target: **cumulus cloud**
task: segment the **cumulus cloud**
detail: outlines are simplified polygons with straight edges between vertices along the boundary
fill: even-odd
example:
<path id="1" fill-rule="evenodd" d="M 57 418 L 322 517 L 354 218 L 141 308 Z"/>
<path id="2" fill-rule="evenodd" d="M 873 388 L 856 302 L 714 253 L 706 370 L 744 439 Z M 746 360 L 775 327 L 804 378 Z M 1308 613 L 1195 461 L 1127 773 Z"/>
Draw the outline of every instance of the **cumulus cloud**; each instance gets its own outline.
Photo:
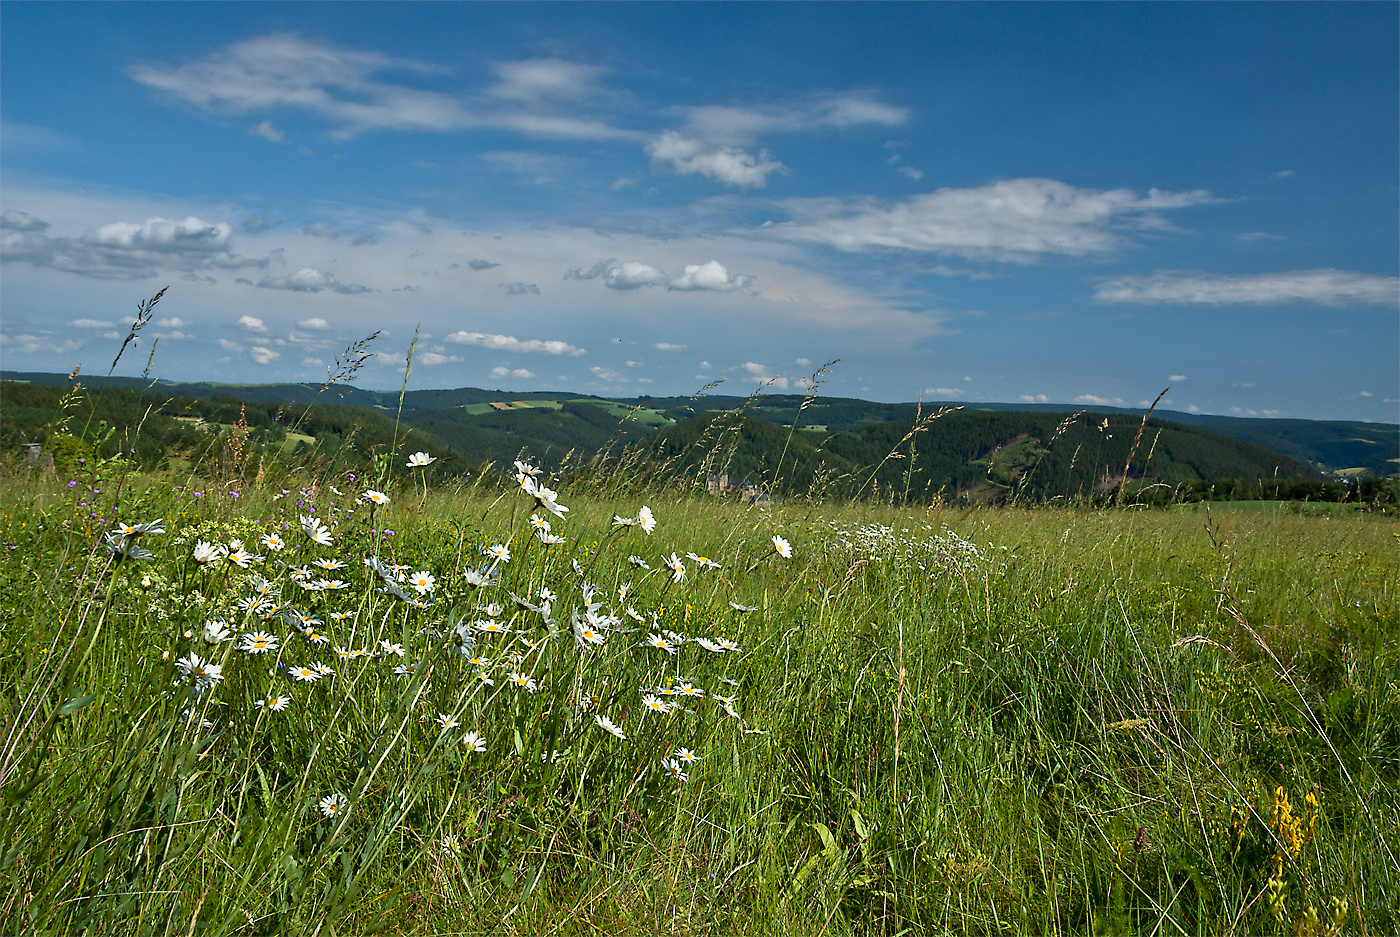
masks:
<path id="1" fill-rule="evenodd" d="M 1088 394 L 1075 397 L 1072 402 L 1103 406 L 1123 406 L 1125 403 L 1122 398 L 1109 398 Z"/>
<path id="2" fill-rule="evenodd" d="M 944 188 L 895 202 L 866 197 L 788 199 L 777 203 L 793 220 L 761 226 L 752 233 L 777 239 L 817 243 L 853 252 L 875 249 L 895 249 L 950 254 L 976 259 L 1029 263 L 1047 255 L 1080 256 L 1113 252 L 1129 243 L 1126 231 L 1169 226 L 1159 212 L 1214 201 L 1206 192 L 1169 193 L 1154 189 L 1145 197 L 1126 189 L 1102 191 L 1080 188 L 1050 179 L 1014 179 L 973 188 Z"/>
<path id="3" fill-rule="evenodd" d="M 475 271 L 480 271 L 489 269 L 500 266 L 500 263 L 495 263 L 482 259 L 474 259 L 468 262 L 468 267 Z"/>
<path id="4" fill-rule="evenodd" d="M 523 368 L 519 368 L 511 369 L 503 366 L 499 366 L 490 370 L 490 376 L 497 379 L 501 379 L 509 377 L 520 379 L 527 379 L 534 378 L 535 374 L 527 369 Z"/>
<path id="5" fill-rule="evenodd" d="M 261 215 L 257 218 L 243 222 L 243 228 L 248 232 L 254 234 L 260 233 L 275 226 L 276 223 L 268 223 Z"/>
<path id="6" fill-rule="evenodd" d="M 192 215 L 180 220 L 152 217 L 142 223 L 116 222 L 100 225 L 79 238 L 46 236 L 42 232 L 48 225 L 28 215 L 11 221 L 6 233 L 0 236 L 0 260 L 25 261 L 39 267 L 46 267 L 98 278 L 143 279 L 163 271 L 180 272 L 211 268 L 228 269 L 265 265 L 266 260 L 254 260 L 232 253 L 232 225 L 206 222 Z"/>
<path id="7" fill-rule="evenodd" d="M 533 102 L 548 99 L 579 100 L 593 93 L 598 79 L 605 71 L 600 67 L 552 58 L 544 58 L 497 64 L 494 69 L 499 81 L 487 92 L 500 98 Z"/>
<path id="8" fill-rule="evenodd" d="M 789 386 L 789 381 L 787 377 L 773 375 L 765 365 L 755 362 L 746 362 L 738 367 L 749 376 L 765 385 L 786 390 Z"/>
<path id="9" fill-rule="evenodd" d="M 370 288 L 360 285 L 340 283 L 333 274 L 310 267 L 303 267 L 289 275 L 274 277 L 265 277 L 256 284 L 258 287 L 299 292 L 318 292 L 326 290 L 341 294 L 356 294 L 370 292 Z"/>
<path id="10" fill-rule="evenodd" d="M 1168 381 L 1174 383 L 1179 383 L 1188 380 L 1188 377 L 1184 375 L 1174 374 L 1168 376 Z"/>
<path id="11" fill-rule="evenodd" d="M 498 289 L 508 295 L 540 295 L 540 291 L 537 285 L 532 283 L 528 284 L 518 281 L 513 282 L 498 284 Z"/>
<path id="12" fill-rule="evenodd" d="M 324 318 L 316 317 L 298 321 L 297 328 L 304 330 L 326 331 L 330 329 L 329 323 Z"/>
<path id="13" fill-rule="evenodd" d="M 753 276 L 736 274 L 731 275 L 725 267 L 717 261 L 711 260 L 704 264 L 684 266 L 682 273 L 670 282 L 669 289 L 686 291 L 697 290 L 729 291 L 746 287 L 755 280 Z"/>
<path id="14" fill-rule="evenodd" d="M 68 327 L 86 330 L 106 330 L 116 328 L 115 323 L 87 318 L 79 318 L 68 323 Z"/>
<path id="15" fill-rule="evenodd" d="M 630 261 L 609 268 L 604 275 L 604 284 L 609 288 L 619 290 L 632 290 L 650 286 L 664 286 L 669 284 L 669 278 L 661 268 L 641 262 Z"/>
<path id="16" fill-rule="evenodd" d="M 446 363 L 455 362 L 459 362 L 462 360 L 459 356 L 453 355 L 449 355 L 438 352 L 430 351 L 426 351 L 417 354 L 414 360 L 419 363 L 429 366 L 434 366 Z"/>
<path id="17" fill-rule="evenodd" d="M 781 162 L 771 159 L 766 150 L 760 150 L 757 157 L 737 147 L 709 144 L 673 131 L 666 131 L 646 144 L 646 151 L 652 161 L 653 168 L 667 168 L 678 175 L 701 175 L 726 185 L 745 189 L 766 187 L 769 176 L 775 173 L 788 174 L 788 169 Z"/>
<path id="18" fill-rule="evenodd" d="M 667 351 L 676 351 L 687 350 L 689 346 L 684 344 L 677 344 L 666 342 L 653 343 L 652 347 L 658 350 Z"/>
<path id="19" fill-rule="evenodd" d="M 594 366 L 590 368 L 592 373 L 602 381 L 613 383 L 628 383 L 629 379 L 618 371 L 600 366 Z"/>
<path id="20" fill-rule="evenodd" d="M 513 336 L 463 331 L 459 331 L 446 337 L 446 341 L 464 345 L 480 347 L 519 354 L 534 353 L 575 357 L 585 354 L 585 350 L 559 340 L 541 340 L 535 339 L 521 340 Z"/>
<path id="21" fill-rule="evenodd" d="M 280 353 L 265 346 L 258 345 L 251 348 L 249 354 L 253 361 L 261 365 L 266 365 L 281 357 Z"/>
<path id="22" fill-rule="evenodd" d="M 265 333 L 269 331 L 263 319 L 245 314 L 238 319 L 238 326 L 248 332 L 253 333 Z"/>
<path id="23" fill-rule="evenodd" d="M 1217 305 L 1306 303 L 1328 306 L 1381 305 L 1393 306 L 1400 302 L 1400 279 L 1333 269 L 1312 270 L 1230 276 L 1193 271 L 1163 271 L 1149 275 L 1126 276 L 1099 280 L 1095 286 L 1094 299 L 1104 302 L 1199 304 Z"/>
<path id="24" fill-rule="evenodd" d="M 1028 403 L 1045 403 L 1049 402 L 1049 397 L 1042 393 L 1043 394 L 1031 395 L 1020 395 L 1019 397 L 1020 401 Z"/>
<path id="25" fill-rule="evenodd" d="M 923 393 L 927 396 L 935 398 L 947 398 L 965 395 L 966 391 L 960 388 L 940 387 L 924 389 Z"/>
<path id="26" fill-rule="evenodd" d="M 10 210 L 0 214 L 0 230 L 10 230 L 26 232 L 42 232 L 50 227 L 49 223 L 21 211 Z"/>
<path id="27" fill-rule="evenodd" d="M 755 281 L 755 276 L 744 274 L 731 274 L 724 265 L 714 260 L 701 264 L 685 265 L 679 275 L 671 277 L 660 266 L 638 261 L 617 262 L 612 260 L 604 260 L 587 269 L 575 268 L 565 272 L 564 279 L 587 280 L 601 278 L 608 288 L 626 291 L 649 287 L 664 287 L 669 290 L 684 291 L 708 290 L 713 291 L 728 291 L 745 288 Z"/>
<path id="28" fill-rule="evenodd" d="M 302 229 L 303 233 L 315 237 L 327 239 L 336 239 L 340 236 L 338 231 L 326 224 L 321 222 L 305 225 Z"/>

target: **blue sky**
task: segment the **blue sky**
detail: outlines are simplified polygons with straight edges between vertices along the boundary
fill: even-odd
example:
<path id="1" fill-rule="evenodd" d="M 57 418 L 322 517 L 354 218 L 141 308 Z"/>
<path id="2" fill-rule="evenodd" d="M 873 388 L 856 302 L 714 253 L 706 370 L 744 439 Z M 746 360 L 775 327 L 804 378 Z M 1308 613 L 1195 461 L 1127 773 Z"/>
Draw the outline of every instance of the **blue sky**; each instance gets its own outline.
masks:
<path id="1" fill-rule="evenodd" d="M 1396 4 L 724 4 L 4 3 L 0 40 L 0 337 L 4 369 L 105 373 L 139 300 L 171 284 L 145 339 L 159 338 L 151 373 L 174 380 L 319 380 L 348 343 L 382 329 L 359 385 L 398 388 L 414 326 L 422 327 L 409 386 L 573 390 L 620 396 L 685 394 L 720 378 L 719 392 L 799 391 L 826 360 L 839 358 L 821 392 L 878 399 L 1140 404 L 1170 385 L 1166 407 L 1223 414 L 1396 421 L 1400 408 L 1400 247 Z M 145 344 L 123 359 L 118 373 L 140 373 L 150 350 Z"/>

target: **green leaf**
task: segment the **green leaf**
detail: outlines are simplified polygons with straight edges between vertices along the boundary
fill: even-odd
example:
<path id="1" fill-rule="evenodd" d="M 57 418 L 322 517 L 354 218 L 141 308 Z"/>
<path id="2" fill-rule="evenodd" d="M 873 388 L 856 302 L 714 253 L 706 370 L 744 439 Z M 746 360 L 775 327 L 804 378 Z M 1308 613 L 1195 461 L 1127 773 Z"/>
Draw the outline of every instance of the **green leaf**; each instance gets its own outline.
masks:
<path id="1" fill-rule="evenodd" d="M 91 703 L 97 698 L 96 695 L 89 694 L 84 696 L 72 698 L 68 700 L 59 707 L 58 714 L 60 716 L 69 714 L 83 708 Z"/>

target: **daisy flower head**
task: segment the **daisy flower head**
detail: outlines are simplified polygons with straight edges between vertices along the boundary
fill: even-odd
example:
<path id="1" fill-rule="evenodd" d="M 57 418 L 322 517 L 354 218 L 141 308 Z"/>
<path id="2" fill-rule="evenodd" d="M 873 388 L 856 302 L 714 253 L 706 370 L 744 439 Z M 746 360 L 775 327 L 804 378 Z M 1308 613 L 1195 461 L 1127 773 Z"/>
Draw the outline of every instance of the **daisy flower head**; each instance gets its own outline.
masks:
<path id="1" fill-rule="evenodd" d="M 491 662 L 488 658 L 478 655 L 474 655 L 469 657 L 467 662 L 472 666 L 483 669 L 491 666 Z"/>
<path id="2" fill-rule="evenodd" d="M 615 515 L 612 522 L 612 526 L 618 527 L 623 526 L 629 527 L 636 526 L 640 523 L 639 519 L 635 517 L 623 517 L 619 515 Z"/>
<path id="3" fill-rule="evenodd" d="M 421 595 L 427 594 L 433 591 L 435 584 L 435 578 L 429 571 L 416 571 L 411 573 L 408 579 L 409 585 Z"/>
<path id="4" fill-rule="evenodd" d="M 413 676 L 416 672 L 417 663 L 403 664 L 395 667 L 393 673 L 398 676 Z"/>
<path id="5" fill-rule="evenodd" d="M 371 489 L 366 489 L 360 497 L 364 502 L 379 506 L 390 504 L 390 498 L 382 492 Z"/>
<path id="6" fill-rule="evenodd" d="M 595 715 L 594 720 L 596 725 L 620 739 L 625 740 L 627 737 L 622 730 L 607 717 L 602 715 Z"/>
<path id="7" fill-rule="evenodd" d="M 289 706 L 291 701 L 291 697 L 272 694 L 264 698 L 255 701 L 254 706 L 259 709 L 264 709 L 275 712 L 281 712 L 286 710 Z"/>
<path id="8" fill-rule="evenodd" d="M 406 464 L 408 468 L 424 467 L 436 461 L 436 457 L 431 456 L 425 452 L 419 451 L 410 455 Z"/>
<path id="9" fill-rule="evenodd" d="M 644 643 L 647 646 L 662 650 L 673 655 L 676 653 L 676 648 L 661 635 L 653 633 L 649 635 Z"/>
<path id="10" fill-rule="evenodd" d="M 552 604 L 558 598 L 558 594 L 546 587 L 541 589 L 537 592 L 537 596 L 543 603 Z"/>
<path id="11" fill-rule="evenodd" d="M 686 557 L 699 565 L 703 569 L 716 569 L 721 568 L 721 564 L 713 561 L 706 557 L 698 555 L 694 553 L 687 553 Z"/>
<path id="12" fill-rule="evenodd" d="M 289 674 L 299 682 L 313 683 L 322 675 L 314 668 L 307 666 L 296 666 L 289 669 Z"/>
<path id="13" fill-rule="evenodd" d="M 393 655 L 402 658 L 405 653 L 403 646 L 397 643 L 392 643 L 387 640 L 381 640 L 380 644 L 381 646 L 380 653 L 383 657 Z"/>
<path id="14" fill-rule="evenodd" d="M 688 763 L 694 763 L 700 760 L 699 756 L 695 755 L 693 751 L 687 748 L 679 747 L 672 755 L 680 761 Z"/>
<path id="15" fill-rule="evenodd" d="M 696 637 L 694 642 L 706 650 L 715 653 L 723 653 L 725 649 L 713 641 L 708 638 L 702 637 Z"/>
<path id="16" fill-rule="evenodd" d="M 318 804 L 318 808 L 323 816 L 332 817 L 343 812 L 347 806 L 347 801 L 345 797 L 338 793 L 321 798 Z"/>
<path id="17" fill-rule="evenodd" d="M 531 693 L 536 692 L 538 687 L 534 678 L 526 674 L 518 672 L 510 673 L 509 678 L 511 682 Z"/>
<path id="18" fill-rule="evenodd" d="M 664 760 L 663 764 L 668 775 L 681 783 L 688 781 L 688 776 L 678 761 L 673 758 Z"/>
<path id="19" fill-rule="evenodd" d="M 676 688 L 676 694 L 694 698 L 705 696 L 705 691 L 695 686 L 688 682 L 682 682 Z"/>
<path id="20" fill-rule="evenodd" d="M 639 569 L 648 570 L 651 568 L 645 560 L 635 555 L 631 555 L 626 559 L 630 564 Z"/>
<path id="21" fill-rule="evenodd" d="M 221 665 L 213 664 L 193 653 L 176 661 L 176 665 L 185 680 L 193 680 L 198 691 L 202 692 L 222 681 Z"/>
<path id="22" fill-rule="evenodd" d="M 566 538 L 562 536 L 542 531 L 537 531 L 535 535 L 537 540 L 544 545 L 555 545 L 562 544 L 567 542 Z"/>
<path id="23" fill-rule="evenodd" d="M 258 654 L 276 651 L 279 645 L 277 637 L 266 632 L 258 631 L 244 634 L 238 650 L 251 654 Z"/>
<path id="24" fill-rule="evenodd" d="M 464 577 L 468 585 L 478 588 L 484 588 L 496 585 L 497 580 L 491 569 L 467 569 L 464 573 Z"/>
<path id="25" fill-rule="evenodd" d="M 790 543 L 784 537 L 774 534 L 771 539 L 774 549 L 779 556 L 785 559 L 790 559 L 793 555 Z"/>
<path id="26" fill-rule="evenodd" d="M 536 514 L 532 514 L 529 520 L 532 527 L 536 530 L 546 533 L 550 532 L 551 528 L 550 522 Z"/>
<path id="27" fill-rule="evenodd" d="M 652 511 L 648 506 L 644 505 L 640 509 L 637 518 L 637 522 L 643 529 L 645 533 L 650 534 L 653 532 L 656 526 L 656 520 Z"/>
<path id="28" fill-rule="evenodd" d="M 453 716 L 446 714 L 439 713 L 436 717 L 437 722 L 443 730 L 449 730 L 460 726 L 460 722 Z"/>
<path id="29" fill-rule="evenodd" d="M 489 673 L 483 670 L 484 671 L 478 671 L 475 675 L 479 683 L 486 686 L 495 686 L 495 680 L 491 677 Z"/>
<path id="30" fill-rule="evenodd" d="M 518 460 L 513 463 L 517 473 L 517 481 L 522 477 L 534 477 L 542 474 L 540 469 L 528 463 Z"/>
<path id="31" fill-rule="evenodd" d="M 315 670 L 320 677 L 335 676 L 335 670 L 327 664 L 318 661 L 311 664 L 312 669 Z"/>
<path id="32" fill-rule="evenodd" d="M 336 558 L 320 558 L 313 561 L 311 565 L 319 567 L 326 570 L 335 570 L 344 568 L 348 565 L 343 561 Z"/>
<path id="33" fill-rule="evenodd" d="M 461 736 L 461 744 L 472 751 L 479 753 L 484 753 L 486 749 L 484 738 L 478 731 L 468 731 Z"/>
<path id="34" fill-rule="evenodd" d="M 741 650 L 739 645 L 735 642 L 729 639 L 720 637 L 716 639 L 716 642 L 722 650 L 732 652 L 738 652 Z"/>
<path id="35" fill-rule="evenodd" d="M 283 550 L 286 546 L 286 543 L 281 536 L 275 533 L 269 533 L 261 538 L 261 543 L 265 548 L 275 552 Z"/>
<path id="36" fill-rule="evenodd" d="M 731 608 L 739 612 L 744 613 L 756 611 L 758 607 L 754 606 L 743 605 L 730 600 L 729 604 Z"/>
<path id="37" fill-rule="evenodd" d="M 509 563 L 511 558 L 508 546 L 504 544 L 496 544 L 482 549 L 483 554 L 492 557 L 495 563 Z"/>
<path id="38" fill-rule="evenodd" d="M 202 637 L 206 643 L 215 645 L 233 640 L 233 634 L 222 619 L 213 619 L 205 621 Z"/>
<path id="39" fill-rule="evenodd" d="M 484 619 L 476 622 L 474 626 L 479 633 L 488 634 L 499 634 L 504 633 L 508 630 L 505 625 L 498 621 L 489 619 Z"/>
<path id="40" fill-rule="evenodd" d="M 226 554 L 226 548 L 219 544 L 212 544 L 199 539 L 194 547 L 193 556 L 197 563 L 204 565 L 215 562 Z"/>
<path id="41" fill-rule="evenodd" d="M 643 695 L 642 702 L 644 708 L 651 712 L 664 713 L 671 711 L 673 705 L 661 699 L 653 694 L 649 693 Z"/>
<path id="42" fill-rule="evenodd" d="M 549 488 L 542 486 L 537 486 L 534 496 L 539 506 L 549 511 L 562 519 L 570 509 L 558 503 L 558 496 L 556 492 Z"/>
<path id="43" fill-rule="evenodd" d="M 664 565 L 671 571 L 673 583 L 680 583 L 685 579 L 686 573 L 686 569 L 684 565 L 676 554 L 672 553 L 665 561 Z"/>

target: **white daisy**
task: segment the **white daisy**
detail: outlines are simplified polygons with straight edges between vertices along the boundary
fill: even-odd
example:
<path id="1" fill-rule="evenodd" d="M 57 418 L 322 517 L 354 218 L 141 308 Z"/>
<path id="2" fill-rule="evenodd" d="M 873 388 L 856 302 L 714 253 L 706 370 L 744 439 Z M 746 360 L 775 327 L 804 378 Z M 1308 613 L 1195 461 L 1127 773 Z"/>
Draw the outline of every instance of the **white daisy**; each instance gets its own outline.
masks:
<path id="1" fill-rule="evenodd" d="M 619 738 L 623 740 L 627 738 L 623 731 L 611 721 L 608 717 L 600 715 L 595 715 L 594 720 L 596 725 Z"/>

